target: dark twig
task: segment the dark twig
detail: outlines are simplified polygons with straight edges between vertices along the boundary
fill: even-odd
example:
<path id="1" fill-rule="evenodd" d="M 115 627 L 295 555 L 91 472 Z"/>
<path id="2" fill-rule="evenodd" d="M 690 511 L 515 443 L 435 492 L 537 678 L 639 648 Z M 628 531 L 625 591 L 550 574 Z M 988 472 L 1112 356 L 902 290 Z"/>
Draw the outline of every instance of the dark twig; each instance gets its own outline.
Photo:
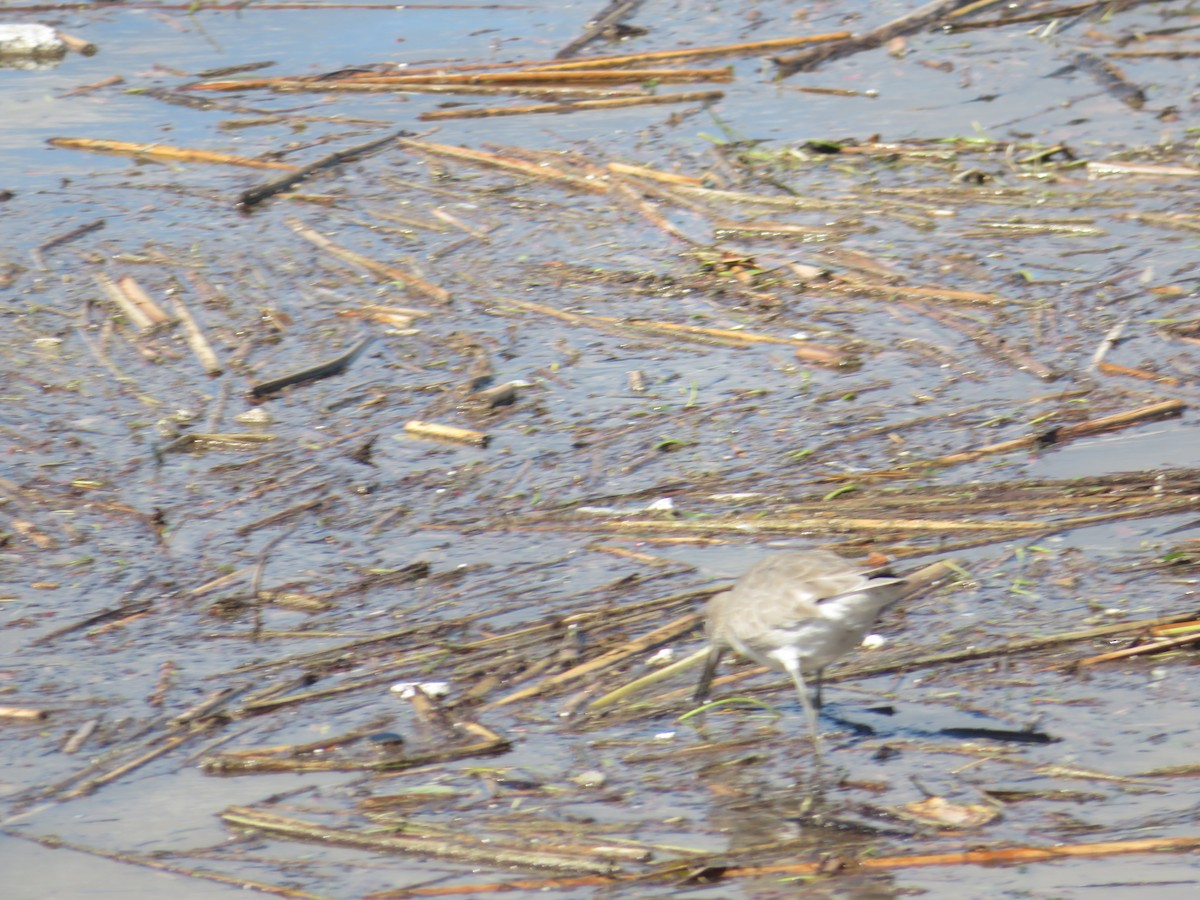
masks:
<path id="1" fill-rule="evenodd" d="M 972 4 L 975 0 L 935 0 L 907 14 L 858 36 L 822 45 L 811 49 L 772 58 L 778 68 L 778 78 L 785 78 L 799 71 L 811 69 L 824 62 L 883 45 L 895 37 L 916 32 L 933 25 L 960 8 Z"/>
<path id="2" fill-rule="evenodd" d="M 303 181 L 316 172 L 353 159 L 359 158 L 371 152 L 381 149 L 398 138 L 411 136 L 411 132 L 399 130 L 386 136 L 359 145 L 334 152 L 294 171 L 288 172 L 260 185 L 246 190 L 241 193 L 237 204 L 240 209 L 247 210 L 261 202 Z"/>
<path id="3" fill-rule="evenodd" d="M 589 21 L 581 34 L 566 45 L 555 55 L 554 59 L 565 59 L 573 57 L 587 45 L 603 35 L 605 31 L 633 13 L 642 4 L 642 0 L 613 0 L 594 18 Z"/>
<path id="4" fill-rule="evenodd" d="M 331 377 L 345 371 L 373 341 L 373 337 L 368 336 L 346 353 L 333 359 L 254 386 L 250 390 L 251 397 L 261 398 L 295 384 Z"/>

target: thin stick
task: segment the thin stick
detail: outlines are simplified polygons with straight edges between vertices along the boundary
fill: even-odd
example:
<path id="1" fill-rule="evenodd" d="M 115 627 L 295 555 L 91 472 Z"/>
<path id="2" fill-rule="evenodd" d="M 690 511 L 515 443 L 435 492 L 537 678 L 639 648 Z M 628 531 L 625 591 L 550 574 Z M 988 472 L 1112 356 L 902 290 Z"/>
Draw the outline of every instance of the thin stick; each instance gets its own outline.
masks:
<path id="1" fill-rule="evenodd" d="M 935 0 L 885 24 L 870 30 L 859 36 L 845 38 L 833 43 L 788 55 L 774 57 L 781 79 L 798 71 L 810 69 L 823 62 L 880 46 L 898 36 L 916 32 L 932 25 L 961 7 L 973 4 L 976 0 Z"/>
<path id="2" fill-rule="evenodd" d="M 422 113 L 417 117 L 423 121 L 468 118 L 485 118 L 535 114 L 562 113 L 694 102 L 701 103 L 716 102 L 724 97 L 723 91 L 699 91 L 693 92 L 669 93 L 640 97 L 577 101 L 479 109 L 444 110 Z"/>
<path id="3" fill-rule="evenodd" d="M 342 247 L 296 219 L 286 219 L 285 222 L 299 235 L 337 257 L 353 264 L 361 266 L 376 275 L 391 280 L 396 281 L 438 302 L 447 303 L 452 298 L 449 292 L 414 274 Z"/>
<path id="4" fill-rule="evenodd" d="M 578 857 L 504 846 L 493 840 L 483 842 L 461 834 L 440 839 L 390 834 L 386 835 L 336 828 L 324 823 L 314 823 L 246 807 L 230 807 L 221 813 L 221 818 L 232 826 L 297 840 L 389 852 L 402 852 L 499 867 L 546 868 L 577 872 L 607 874 L 614 871 L 613 862 L 585 860 Z"/>
<path id="5" fill-rule="evenodd" d="M 132 276 L 126 275 L 117 279 L 116 286 L 125 296 L 130 304 L 138 308 L 153 325 L 160 325 L 168 323 L 171 319 L 162 309 L 145 291 Z"/>
<path id="6" fill-rule="evenodd" d="M 452 158 L 463 161 L 487 166 L 596 193 L 605 193 L 608 189 L 606 184 L 576 176 L 549 165 L 538 165 L 484 151 L 471 150 L 461 147 L 408 139 L 398 140 L 400 146 L 414 150 Z"/>
<path id="7" fill-rule="evenodd" d="M 102 218 L 84 224 L 48 239 L 40 244 L 32 251 L 39 268 L 46 269 L 41 255 L 56 247 L 74 240 L 87 234 L 105 227 L 107 221 Z"/>
<path id="8" fill-rule="evenodd" d="M 1071 666 L 1087 666 L 1109 661 L 1144 655 L 1155 654 L 1179 647 L 1200 642 L 1200 633 L 1161 641 L 1157 641 L 1089 657 L 1075 662 Z"/>
<path id="9" fill-rule="evenodd" d="M 367 336 L 361 340 L 347 352 L 332 359 L 253 386 L 250 390 L 251 397 L 261 398 L 290 386 L 331 377 L 344 372 L 374 340 L 374 336 Z"/>
<path id="10" fill-rule="evenodd" d="M 654 81 L 671 83 L 689 81 L 731 81 L 733 76 L 731 67 L 715 69 L 697 69 L 689 70 L 667 69 L 619 70 L 602 69 L 582 71 L 578 70 L 546 69 L 531 71 L 468 74 L 390 75 L 356 79 L 355 83 L 420 84 L 541 84 L 545 83 L 564 84 L 575 82 L 600 84 Z"/>
<path id="11" fill-rule="evenodd" d="M 644 0 L 612 0 L 595 18 L 590 20 L 581 34 L 569 42 L 555 55 L 555 59 L 563 59 L 573 56 L 580 50 L 599 38 L 608 30 L 633 14 Z"/>
<path id="12" fill-rule="evenodd" d="M 404 431 L 414 437 L 474 445 L 486 448 L 492 438 L 487 433 L 436 423 L 415 420 L 411 420 L 404 425 Z"/>
<path id="13" fill-rule="evenodd" d="M 227 165 L 265 169 L 296 170 L 296 166 L 279 162 L 258 160 L 240 156 L 164 145 L 127 142 L 123 141 L 58 137 L 50 139 L 46 142 L 55 147 L 175 161 Z"/>
<path id="14" fill-rule="evenodd" d="M 138 866 L 162 872 L 167 872 L 189 878 L 231 886 L 240 891 L 252 891 L 300 900 L 329 900 L 325 895 L 314 894 L 294 888 L 250 880 L 239 874 L 234 876 L 184 867 L 151 857 L 120 851 L 111 851 L 71 842 L 55 835 L 43 837 L 17 831 L 2 830 L 0 834 L 32 842 L 54 850 L 64 849 L 116 862 Z"/>
<path id="15" fill-rule="evenodd" d="M 145 330 L 153 327 L 153 322 L 147 314 L 129 299 L 127 295 L 104 272 L 96 272 L 93 277 L 96 282 L 104 293 L 120 311 L 132 326 L 140 330 Z"/>
<path id="16" fill-rule="evenodd" d="M 619 702 L 643 689 L 689 669 L 701 662 L 708 656 L 709 648 L 705 647 L 688 656 L 653 671 L 606 694 L 590 702 L 587 707 L 588 712 L 594 712 Z"/>
<path id="17" fill-rule="evenodd" d="M 178 296 L 172 298 L 173 308 L 184 329 L 186 339 L 190 348 L 206 373 L 214 377 L 222 373 L 223 367 L 216 353 L 190 312 Z"/>
<path id="18" fill-rule="evenodd" d="M 317 172 L 366 155 L 384 148 L 398 138 L 412 134 L 402 129 L 390 134 L 355 146 L 336 151 L 289 173 L 278 177 L 270 181 L 245 190 L 239 196 L 237 206 L 244 210 L 248 209 L 268 198 L 286 190 Z"/>
<path id="19" fill-rule="evenodd" d="M 601 66 L 617 66 L 697 57 L 753 54 L 846 39 L 852 37 L 850 32 L 841 31 L 832 33 L 703 47 L 604 57 L 593 57 L 575 62 L 565 63 L 560 62 L 530 65 L 529 71 L 563 71 L 580 68 L 593 68 Z"/>
<path id="20" fill-rule="evenodd" d="M 548 678 L 539 683 L 517 691 L 487 705 L 484 709 L 495 709 L 536 695 L 604 669 L 631 656 L 668 641 L 696 627 L 701 620 L 698 613 L 687 613 L 639 638 L 575 667 Z"/>
<path id="21" fill-rule="evenodd" d="M 1186 402 L 1176 399 L 1171 399 L 1124 412 L 1060 427 L 1045 434 L 1032 434 L 970 450 L 939 457 L 911 466 L 915 468 L 933 465 L 954 465 L 979 459 L 990 455 L 1028 448 L 1045 443 L 1048 437 L 1052 438 L 1051 443 L 1058 443 L 1074 438 L 1092 435 L 1162 418 L 1177 417 L 1186 409 Z"/>

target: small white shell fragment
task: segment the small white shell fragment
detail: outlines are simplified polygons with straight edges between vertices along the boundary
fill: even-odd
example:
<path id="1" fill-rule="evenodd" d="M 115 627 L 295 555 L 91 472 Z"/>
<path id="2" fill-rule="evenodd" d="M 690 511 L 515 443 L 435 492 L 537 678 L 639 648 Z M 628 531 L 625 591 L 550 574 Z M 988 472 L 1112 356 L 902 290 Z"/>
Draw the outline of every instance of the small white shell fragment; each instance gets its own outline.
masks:
<path id="1" fill-rule="evenodd" d="M 588 770 L 572 777 L 570 780 L 579 787 L 587 789 L 593 789 L 601 787 L 605 785 L 607 779 L 603 772 L 596 770 Z"/>
<path id="2" fill-rule="evenodd" d="M 399 682 L 391 686 L 390 691 L 399 695 L 401 699 L 410 699 L 414 697 L 418 690 L 430 699 L 435 699 L 447 696 L 451 690 L 448 682 Z"/>
<path id="3" fill-rule="evenodd" d="M 646 665 L 656 667 L 665 665 L 673 661 L 675 657 L 674 648 L 666 647 L 661 648 L 646 661 Z"/>
<path id="4" fill-rule="evenodd" d="M 882 647 L 886 644 L 886 638 L 878 634 L 868 634 L 863 639 L 861 643 L 862 648 L 868 650 L 876 650 Z"/>
<path id="5" fill-rule="evenodd" d="M 272 420 L 271 414 L 261 407 L 257 407 L 241 412 L 234 417 L 237 422 L 244 425 L 267 425 L 271 424 Z"/>
<path id="6" fill-rule="evenodd" d="M 674 509 L 674 504 L 672 498 L 661 498 L 650 503 L 645 509 L 648 511 L 669 511 Z"/>

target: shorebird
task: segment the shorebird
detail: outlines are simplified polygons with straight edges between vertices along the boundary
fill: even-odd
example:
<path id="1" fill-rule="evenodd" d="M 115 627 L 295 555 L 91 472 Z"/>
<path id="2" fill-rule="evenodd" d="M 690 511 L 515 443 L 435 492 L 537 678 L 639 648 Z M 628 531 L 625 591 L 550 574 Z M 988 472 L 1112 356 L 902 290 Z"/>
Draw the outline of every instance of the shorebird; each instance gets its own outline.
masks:
<path id="1" fill-rule="evenodd" d="M 779 553 L 759 561 L 728 590 L 714 595 L 707 605 L 707 628 L 710 646 L 694 701 L 701 702 L 707 697 L 712 678 L 724 653 L 729 649 L 770 668 L 787 672 L 794 683 L 805 712 L 816 752 L 820 755 L 816 711 L 821 706 L 820 681 L 823 668 L 861 643 L 883 609 L 914 589 L 951 571 L 945 563 L 937 563 L 907 578 L 894 576 L 888 568 L 867 569 L 826 550 Z M 815 676 L 815 704 L 810 700 L 804 675 Z"/>

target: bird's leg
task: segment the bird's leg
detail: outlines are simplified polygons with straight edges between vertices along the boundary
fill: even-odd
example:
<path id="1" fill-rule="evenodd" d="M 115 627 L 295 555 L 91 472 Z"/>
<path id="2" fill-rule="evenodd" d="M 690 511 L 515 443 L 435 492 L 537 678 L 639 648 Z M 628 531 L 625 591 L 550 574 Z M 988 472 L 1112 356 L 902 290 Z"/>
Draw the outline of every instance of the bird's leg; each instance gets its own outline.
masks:
<path id="1" fill-rule="evenodd" d="M 708 696 L 710 685 L 726 648 L 713 645 L 710 649 L 702 671 L 700 680 L 693 698 L 693 702 L 702 703 Z"/>
<path id="2" fill-rule="evenodd" d="M 823 669 L 818 669 L 815 674 L 815 692 L 814 705 L 817 710 L 821 710 L 823 706 L 822 695 L 822 681 Z"/>
<path id="3" fill-rule="evenodd" d="M 814 750 L 814 754 L 819 764 L 821 757 L 819 735 L 816 713 L 807 691 L 798 661 L 791 661 L 787 666 L 787 670 L 795 685 L 806 715 Z"/>

